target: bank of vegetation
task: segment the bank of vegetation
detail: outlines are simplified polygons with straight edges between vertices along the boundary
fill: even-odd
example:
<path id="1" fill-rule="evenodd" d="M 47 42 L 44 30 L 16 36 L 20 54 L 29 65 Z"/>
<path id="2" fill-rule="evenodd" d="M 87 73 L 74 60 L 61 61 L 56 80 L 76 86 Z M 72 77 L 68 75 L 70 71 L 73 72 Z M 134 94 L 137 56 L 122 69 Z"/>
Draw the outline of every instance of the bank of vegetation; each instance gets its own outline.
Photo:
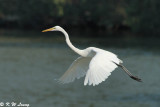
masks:
<path id="1" fill-rule="evenodd" d="M 117 32 L 121 31 L 130 32 L 137 34 L 148 36 L 160 36 L 160 1 L 158 0 L 102 0 L 0 0 L 0 28 L 6 28 L 35 29 L 40 29 L 45 27 L 43 26 L 51 26 L 56 25 L 67 26 L 67 28 L 90 29 L 99 31 L 112 32 Z"/>

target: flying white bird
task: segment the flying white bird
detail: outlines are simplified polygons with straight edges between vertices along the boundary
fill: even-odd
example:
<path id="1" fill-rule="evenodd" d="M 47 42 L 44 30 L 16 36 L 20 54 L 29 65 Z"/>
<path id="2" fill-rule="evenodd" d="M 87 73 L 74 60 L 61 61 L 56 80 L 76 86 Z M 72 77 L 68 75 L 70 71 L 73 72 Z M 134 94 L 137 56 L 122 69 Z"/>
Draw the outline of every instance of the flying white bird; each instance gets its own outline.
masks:
<path id="1" fill-rule="evenodd" d="M 97 85 L 103 81 L 105 81 L 111 73 L 115 68 L 120 67 L 133 79 L 137 81 L 141 82 L 141 79 L 132 75 L 122 64 L 123 62 L 114 54 L 108 51 L 103 50 L 95 47 L 90 47 L 83 50 L 77 49 L 79 48 L 74 47 L 70 41 L 69 36 L 65 30 L 59 26 L 56 26 L 42 31 L 42 32 L 53 31 L 58 31 L 62 32 L 65 36 L 66 42 L 71 49 L 75 52 L 80 55 L 71 65 L 69 68 L 63 75 L 59 80 L 62 83 L 68 83 L 73 82 L 76 78 L 78 79 L 84 76 L 85 76 L 84 85 L 93 85 L 93 86 Z"/>

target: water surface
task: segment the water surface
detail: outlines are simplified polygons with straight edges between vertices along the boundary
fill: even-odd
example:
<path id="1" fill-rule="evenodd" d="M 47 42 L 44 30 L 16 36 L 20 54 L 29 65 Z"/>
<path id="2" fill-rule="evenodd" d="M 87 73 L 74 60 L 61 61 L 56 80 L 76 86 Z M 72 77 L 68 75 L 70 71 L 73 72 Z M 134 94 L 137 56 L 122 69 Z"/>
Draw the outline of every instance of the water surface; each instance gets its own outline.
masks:
<path id="1" fill-rule="evenodd" d="M 78 56 L 78 55 L 73 52 L 65 45 L 64 39 L 60 39 L 61 42 L 53 42 L 59 39 L 48 42 L 43 41 L 43 39 L 37 42 L 27 39 L 21 38 L 23 39 L 7 39 L 3 42 L 1 38 L 0 53 L 0 102 L 17 102 L 28 103 L 32 107 L 108 107 L 160 107 L 160 77 L 159 79 L 160 72 L 160 56 L 159 51 L 150 49 L 136 48 L 132 48 L 107 47 L 104 45 L 102 46 L 98 44 L 100 41 L 95 42 L 93 45 L 113 52 L 118 55 L 120 59 L 124 60 L 124 65 L 135 75 L 139 76 L 143 81 L 142 83 L 137 82 L 129 78 L 120 68 L 116 69 L 108 79 L 97 86 L 83 86 L 84 78 L 82 78 L 72 83 L 63 85 L 56 82 L 55 79 L 59 78 L 67 69 L 70 65 Z M 79 46 L 84 41 L 80 41 L 80 43 L 74 43 L 82 49 L 88 45 L 92 45 L 92 41 L 91 38 L 87 44 Z"/>

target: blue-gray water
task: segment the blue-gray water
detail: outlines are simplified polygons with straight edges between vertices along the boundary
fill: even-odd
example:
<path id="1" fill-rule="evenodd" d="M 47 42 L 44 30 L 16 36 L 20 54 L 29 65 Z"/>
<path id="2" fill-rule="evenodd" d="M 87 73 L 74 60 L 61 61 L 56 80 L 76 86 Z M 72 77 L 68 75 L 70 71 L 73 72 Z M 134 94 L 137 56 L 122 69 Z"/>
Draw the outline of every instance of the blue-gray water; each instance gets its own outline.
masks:
<path id="1" fill-rule="evenodd" d="M 63 43 L 54 43 L 45 44 L 40 42 L 32 44 L 32 41 L 25 39 L 23 42 L 23 39 L 16 41 L 16 39 L 4 42 L 4 38 L 0 42 L 1 43 L 0 48 L 0 102 L 14 102 L 19 103 L 30 104 L 30 107 L 118 107 L 160 107 L 160 56 L 159 51 L 150 49 L 136 48 L 111 48 L 95 44 L 93 45 L 113 52 L 118 55 L 120 59 L 124 60 L 124 65 L 135 75 L 139 76 L 143 81 L 142 83 L 137 82 L 129 78 L 120 68 L 116 69 L 108 79 L 97 86 L 83 86 L 84 77 L 72 83 L 63 85 L 56 82 L 55 79 L 59 78 L 67 69 L 70 65 L 78 56 L 78 55 L 73 52 L 66 45 L 62 38 Z M 83 48 L 87 46 L 77 46 L 82 43 L 75 46 Z M 89 41 L 92 43 L 92 40 Z"/>

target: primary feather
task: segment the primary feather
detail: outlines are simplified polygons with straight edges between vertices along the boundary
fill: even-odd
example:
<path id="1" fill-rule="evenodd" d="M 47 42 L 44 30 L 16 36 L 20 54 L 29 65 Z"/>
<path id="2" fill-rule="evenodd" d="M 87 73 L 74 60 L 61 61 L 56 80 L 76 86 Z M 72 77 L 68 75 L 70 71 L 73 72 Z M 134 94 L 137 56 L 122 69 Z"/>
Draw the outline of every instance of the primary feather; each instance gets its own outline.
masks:
<path id="1" fill-rule="evenodd" d="M 93 86 L 97 85 L 103 81 L 105 81 L 105 79 L 107 79 L 110 74 L 111 76 L 111 72 L 116 68 L 117 68 L 117 66 L 115 63 L 120 64 L 118 63 L 120 63 L 120 61 L 115 54 L 114 54 L 110 52 L 106 51 L 96 48 L 92 48 L 94 47 L 90 48 L 93 50 L 91 52 L 95 51 L 94 52 L 96 53 L 94 57 L 93 56 L 91 62 L 90 60 L 89 68 L 86 75 L 84 83 L 84 85 L 93 85 Z M 116 62 L 114 63 L 112 62 Z"/>
<path id="2" fill-rule="evenodd" d="M 78 79 L 84 76 L 85 75 L 89 65 L 89 63 L 91 59 L 90 57 L 78 57 L 71 65 L 69 68 L 63 75 L 59 80 L 60 83 L 68 83 L 72 82 L 77 78 Z"/>

